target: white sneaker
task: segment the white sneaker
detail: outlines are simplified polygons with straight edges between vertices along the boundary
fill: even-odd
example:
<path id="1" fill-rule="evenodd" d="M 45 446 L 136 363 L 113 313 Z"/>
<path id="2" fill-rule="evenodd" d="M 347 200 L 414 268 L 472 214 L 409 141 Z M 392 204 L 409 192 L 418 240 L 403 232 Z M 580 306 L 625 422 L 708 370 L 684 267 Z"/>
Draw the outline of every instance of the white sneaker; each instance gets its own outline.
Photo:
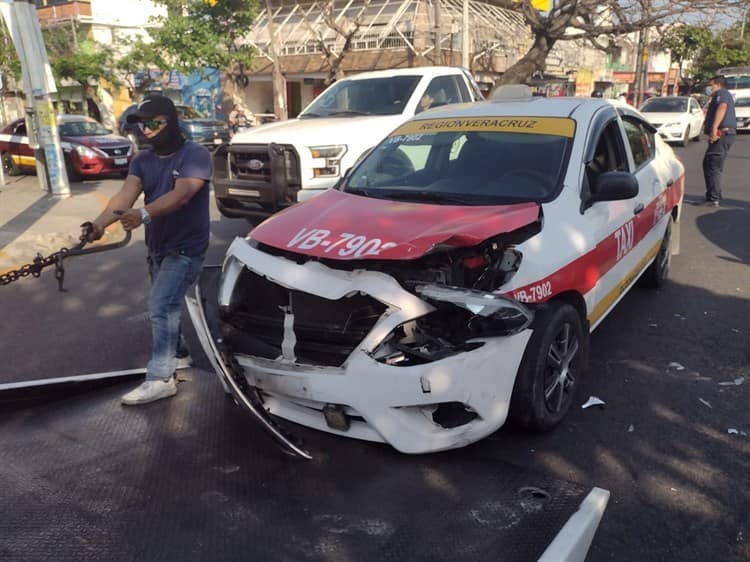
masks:
<path id="1" fill-rule="evenodd" d="M 149 403 L 164 398 L 171 397 L 177 393 L 177 386 L 174 378 L 170 377 L 167 381 L 155 380 L 157 381 L 150 380 L 146 381 L 132 391 L 123 396 L 121 400 L 122 404 L 127 405 L 135 405 Z"/>
<path id="2" fill-rule="evenodd" d="M 192 366 L 192 359 L 189 354 L 182 357 L 176 357 L 176 366 L 175 368 L 179 370 L 188 368 Z"/>

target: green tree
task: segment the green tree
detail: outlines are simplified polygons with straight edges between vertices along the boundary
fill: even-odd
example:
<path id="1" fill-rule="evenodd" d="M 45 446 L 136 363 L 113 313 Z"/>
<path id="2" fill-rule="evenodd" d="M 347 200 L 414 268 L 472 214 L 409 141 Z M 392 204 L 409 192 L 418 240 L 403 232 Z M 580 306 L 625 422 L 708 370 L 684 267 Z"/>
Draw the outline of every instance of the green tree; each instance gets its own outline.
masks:
<path id="1" fill-rule="evenodd" d="M 140 41 L 135 44 L 133 53 L 126 63 L 150 63 L 163 68 L 168 68 L 188 73 L 208 67 L 232 71 L 242 76 L 253 60 L 254 50 L 244 39 L 257 14 L 258 6 L 256 0 L 154 0 L 166 8 L 168 15 L 153 18 L 154 28 L 149 30 L 152 39 L 151 43 Z"/>
<path id="2" fill-rule="evenodd" d="M 58 85 L 63 78 L 75 81 L 85 89 L 89 88 L 93 81 L 105 80 L 115 87 L 120 87 L 121 81 L 115 67 L 115 58 L 113 49 L 109 46 L 97 43 L 88 37 L 88 31 L 74 27 L 60 26 L 54 26 L 43 29 L 43 34 L 51 67 Z"/>
<path id="3" fill-rule="evenodd" d="M 677 19 L 717 9 L 717 0 L 550 0 L 550 11 L 543 12 L 535 8 L 531 0 L 485 0 L 489 3 L 521 14 L 532 35 L 532 44 L 528 52 L 509 68 L 496 83 L 501 84 L 526 82 L 535 71 L 543 71 L 550 51 L 559 42 L 574 40 L 584 40 L 598 48 L 605 50 L 610 48 L 610 40 L 613 36 L 626 34 L 653 27 Z M 737 0 L 719 0 L 720 5 L 732 6 Z"/>

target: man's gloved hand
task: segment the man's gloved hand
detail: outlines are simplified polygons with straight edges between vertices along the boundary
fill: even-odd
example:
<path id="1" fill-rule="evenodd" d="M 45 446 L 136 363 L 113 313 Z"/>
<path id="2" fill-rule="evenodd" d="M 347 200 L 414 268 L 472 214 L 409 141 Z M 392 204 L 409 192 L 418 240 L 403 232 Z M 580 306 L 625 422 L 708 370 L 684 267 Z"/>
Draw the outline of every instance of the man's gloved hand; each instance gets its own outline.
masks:
<path id="1" fill-rule="evenodd" d="M 82 230 L 81 235 L 79 239 L 88 243 L 98 240 L 102 237 L 104 233 L 104 229 L 100 226 L 88 221 L 80 225 Z"/>

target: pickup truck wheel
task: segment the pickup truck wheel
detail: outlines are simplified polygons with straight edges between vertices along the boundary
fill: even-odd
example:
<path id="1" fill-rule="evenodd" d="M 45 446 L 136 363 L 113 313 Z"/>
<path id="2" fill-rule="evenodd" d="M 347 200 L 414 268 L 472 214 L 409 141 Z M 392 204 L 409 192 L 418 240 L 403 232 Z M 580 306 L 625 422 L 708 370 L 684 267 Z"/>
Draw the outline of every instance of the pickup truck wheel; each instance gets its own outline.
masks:
<path id="1" fill-rule="evenodd" d="M 538 432 L 548 431 L 560 423 L 573 403 L 577 380 L 584 364 L 585 342 L 581 317 L 574 307 L 567 303 L 553 301 L 545 308 L 538 311 L 533 325 L 534 331 L 529 341 L 516 378 L 510 406 L 510 419 L 515 425 Z"/>
<path id="2" fill-rule="evenodd" d="M 671 244 L 672 236 L 672 220 L 670 216 L 663 239 L 655 259 L 645 271 L 639 281 L 639 285 L 643 287 L 654 288 L 659 288 L 664 285 L 668 276 L 671 261 L 672 249 Z"/>
<path id="3" fill-rule="evenodd" d="M 7 175 L 12 176 L 17 176 L 21 174 L 21 171 L 14 161 L 11 154 L 7 152 L 2 154 L 2 163 L 4 171 Z"/>

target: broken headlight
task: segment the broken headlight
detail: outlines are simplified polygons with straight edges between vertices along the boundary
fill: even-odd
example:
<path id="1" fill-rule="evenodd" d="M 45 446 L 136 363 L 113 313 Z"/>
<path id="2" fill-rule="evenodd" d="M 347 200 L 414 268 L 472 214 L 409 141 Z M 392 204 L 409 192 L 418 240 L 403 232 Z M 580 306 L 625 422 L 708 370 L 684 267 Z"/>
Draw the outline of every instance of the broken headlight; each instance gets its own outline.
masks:
<path id="1" fill-rule="evenodd" d="M 533 320 L 534 316 L 531 309 L 517 301 L 498 294 L 470 289 L 432 284 L 418 286 L 415 290 L 421 296 L 428 300 L 449 303 L 466 310 L 473 315 L 472 322 L 479 324 L 486 329 L 480 331 L 494 332 L 494 334 L 487 333 L 487 335 L 509 335 L 517 333 L 527 328 Z M 489 329 L 494 324 L 498 324 L 495 330 Z"/>

